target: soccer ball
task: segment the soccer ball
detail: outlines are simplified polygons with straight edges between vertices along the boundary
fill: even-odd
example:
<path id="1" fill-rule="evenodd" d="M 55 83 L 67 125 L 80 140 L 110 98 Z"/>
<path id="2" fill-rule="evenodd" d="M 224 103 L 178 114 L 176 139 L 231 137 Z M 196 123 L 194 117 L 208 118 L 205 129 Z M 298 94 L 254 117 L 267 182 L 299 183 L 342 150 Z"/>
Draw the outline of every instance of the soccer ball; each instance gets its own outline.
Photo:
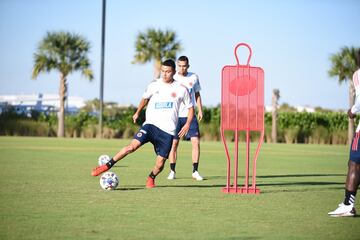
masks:
<path id="1" fill-rule="evenodd" d="M 113 190 L 117 187 L 119 183 L 119 179 L 117 175 L 115 173 L 111 172 L 105 172 L 100 178 L 100 185 L 102 189 L 107 190 Z"/>
<path id="2" fill-rule="evenodd" d="M 98 162 L 99 166 L 103 165 L 110 161 L 110 157 L 107 155 L 102 155 L 98 158 Z"/>

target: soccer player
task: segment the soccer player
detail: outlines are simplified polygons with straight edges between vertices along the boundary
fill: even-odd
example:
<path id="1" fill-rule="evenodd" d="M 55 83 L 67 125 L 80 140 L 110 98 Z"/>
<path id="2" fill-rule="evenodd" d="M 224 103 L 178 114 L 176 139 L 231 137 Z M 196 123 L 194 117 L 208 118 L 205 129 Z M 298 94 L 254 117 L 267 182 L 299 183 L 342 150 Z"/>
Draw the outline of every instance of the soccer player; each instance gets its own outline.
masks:
<path id="1" fill-rule="evenodd" d="M 334 211 L 327 213 L 331 216 L 336 217 L 356 216 L 355 202 L 355 198 L 360 181 L 360 143 L 359 139 L 360 135 L 360 121 L 357 127 L 356 132 L 351 144 L 350 153 L 348 164 L 348 169 L 345 187 L 345 198 L 343 202 L 339 204 L 338 208 Z M 353 83 L 355 87 L 356 91 L 356 96 L 355 103 L 348 111 L 348 115 L 351 119 L 355 118 L 355 114 L 360 112 L 360 68 L 353 74 Z M 360 63 L 360 50 L 358 53 L 358 63 Z"/>
<path id="2" fill-rule="evenodd" d="M 135 151 L 145 143 L 150 142 L 153 144 L 156 155 L 157 155 L 154 168 L 150 173 L 146 182 L 146 188 L 153 188 L 155 185 L 155 177 L 163 170 L 164 164 L 169 155 L 172 146 L 172 142 L 174 137 L 178 119 L 179 108 L 181 103 L 188 109 L 188 120 L 178 133 L 180 138 L 186 135 L 189 130 L 191 121 L 194 114 L 194 110 L 188 90 L 178 82 L 174 81 L 173 77 L 175 73 L 175 62 L 172 60 L 167 60 L 162 63 L 161 70 L 162 77 L 150 83 L 144 93 L 137 109 L 133 117 L 134 124 L 136 122 L 142 109 L 146 106 L 146 119 L 139 131 L 135 135 L 130 144 L 121 149 L 109 162 L 96 168 L 92 172 L 92 176 L 97 176 L 111 168 L 117 162 L 129 154 Z"/>
<path id="3" fill-rule="evenodd" d="M 199 174 L 198 169 L 200 153 L 200 136 L 198 120 L 200 122 L 203 116 L 202 107 L 202 103 L 200 93 L 201 88 L 198 76 L 194 73 L 188 71 L 189 67 L 190 67 L 188 58 L 185 56 L 180 56 L 177 61 L 177 72 L 173 78 L 187 88 L 191 96 L 192 104 L 197 106 L 198 111 L 197 118 L 195 117 L 192 119 L 189 131 L 184 137 L 191 140 L 192 148 L 192 161 L 193 165 L 192 178 L 200 181 L 204 178 Z M 176 179 L 176 170 L 177 150 L 181 136 L 176 134 L 173 141 L 173 145 L 169 156 L 170 166 L 171 171 L 168 176 L 168 179 Z M 188 120 L 188 109 L 183 103 L 180 107 L 179 118 L 178 124 L 175 132 L 179 132 Z"/>

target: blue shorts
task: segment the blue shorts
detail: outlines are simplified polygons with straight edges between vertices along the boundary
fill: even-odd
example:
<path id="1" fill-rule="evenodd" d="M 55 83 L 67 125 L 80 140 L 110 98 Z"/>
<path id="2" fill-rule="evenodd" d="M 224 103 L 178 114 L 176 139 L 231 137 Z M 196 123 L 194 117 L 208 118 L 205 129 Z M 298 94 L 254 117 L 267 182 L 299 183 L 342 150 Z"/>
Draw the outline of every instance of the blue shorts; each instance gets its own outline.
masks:
<path id="1" fill-rule="evenodd" d="M 360 135 L 360 132 L 359 132 L 357 133 L 356 133 L 352 141 L 350 151 L 350 160 L 358 164 L 360 164 L 360 143 L 359 139 Z"/>
<path id="2" fill-rule="evenodd" d="M 155 126 L 151 124 L 146 124 L 134 135 L 134 139 L 137 139 L 141 144 L 142 145 L 148 142 L 150 142 L 153 144 L 155 153 L 159 156 L 163 157 L 167 159 L 171 150 L 173 138 L 173 136 L 167 133 Z"/>
<path id="3" fill-rule="evenodd" d="M 187 140 L 191 139 L 191 137 L 200 137 L 199 126 L 196 116 L 194 114 L 194 116 L 190 124 L 190 127 L 188 133 L 183 137 Z M 187 117 L 180 117 L 178 120 L 178 121 L 174 138 L 178 140 L 179 138 L 178 134 L 183 126 L 184 126 L 187 120 Z"/>

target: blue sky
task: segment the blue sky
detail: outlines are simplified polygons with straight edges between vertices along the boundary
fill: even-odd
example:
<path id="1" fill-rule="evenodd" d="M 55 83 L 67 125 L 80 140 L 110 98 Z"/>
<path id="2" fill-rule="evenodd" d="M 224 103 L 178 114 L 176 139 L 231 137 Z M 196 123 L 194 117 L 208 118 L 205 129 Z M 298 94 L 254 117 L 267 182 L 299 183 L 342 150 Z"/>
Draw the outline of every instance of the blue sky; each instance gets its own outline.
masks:
<path id="1" fill-rule="evenodd" d="M 360 47 L 360 31 L 359 27 L 360 1 L 354 0 L 256 0 L 252 1 L 234 0 L 185 0 L 179 1 L 149 0 L 107 0 L 104 100 L 137 105 L 146 86 L 152 80 L 153 72 L 152 62 L 144 65 L 132 64 L 136 35 L 150 27 L 176 31 L 184 49 L 180 54 L 190 57 L 190 71 L 196 72 L 199 76 L 202 87 L 202 96 L 204 106 L 213 106 L 220 103 L 220 92 L 221 70 L 224 65 L 234 65 L 236 61 L 233 52 L 235 45 L 243 41 L 252 47 L 253 55 L 250 64 L 265 69 L 265 104 L 271 104 L 272 89 L 276 88 L 280 89 L 280 103 L 287 103 L 294 106 L 305 105 L 336 109 L 348 109 L 348 85 L 339 85 L 336 79 L 328 77 L 327 72 L 330 66 L 329 58 L 332 53 L 336 53 L 344 46 Z M 94 81 L 90 82 L 77 73 L 69 76 L 69 94 L 87 99 L 99 98 L 100 74 L 101 14 L 102 0 L 0 0 L 0 95 L 10 94 L 57 93 L 59 86 L 59 74 L 55 72 L 40 75 L 37 80 L 31 80 L 31 71 L 33 64 L 33 56 L 38 44 L 48 31 L 64 30 L 81 34 L 91 42 L 92 47 L 89 56 L 95 76 Z M 247 59 L 247 51 L 238 51 L 240 59 Z"/>

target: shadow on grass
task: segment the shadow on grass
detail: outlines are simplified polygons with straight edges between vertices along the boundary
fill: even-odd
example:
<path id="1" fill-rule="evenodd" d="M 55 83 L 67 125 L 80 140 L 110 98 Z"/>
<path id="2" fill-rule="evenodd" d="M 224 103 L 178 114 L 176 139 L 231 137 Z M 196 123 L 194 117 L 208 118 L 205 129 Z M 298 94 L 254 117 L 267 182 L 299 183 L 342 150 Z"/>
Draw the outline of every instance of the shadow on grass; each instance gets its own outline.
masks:
<path id="1" fill-rule="evenodd" d="M 306 178 L 329 177 L 336 177 L 340 176 L 345 177 L 345 174 L 319 174 L 316 173 L 312 174 L 293 174 L 275 175 L 271 175 L 257 176 L 257 179 L 265 179 L 257 184 L 257 187 L 261 188 L 264 187 L 264 189 L 261 189 L 263 193 L 282 192 L 295 192 L 318 191 L 320 188 L 311 188 L 309 187 L 326 186 L 323 190 L 330 189 L 344 189 L 345 180 L 340 182 L 336 181 L 300 181 L 278 182 L 271 182 L 267 183 L 263 181 L 266 181 L 270 179 L 275 179 L 279 180 L 283 178 Z M 156 188 L 221 188 L 225 187 L 226 183 L 226 176 L 210 176 L 201 181 L 196 181 L 192 184 L 161 185 L 157 185 Z M 135 185 L 137 186 L 131 186 L 118 188 L 115 190 L 122 191 L 127 191 L 146 190 L 145 186 Z M 224 179 L 224 184 L 207 184 L 212 180 L 216 180 L 219 179 Z M 239 176 L 238 182 L 238 186 L 241 187 L 244 182 L 244 176 Z M 175 181 L 181 182 L 181 180 L 190 180 L 190 178 L 179 178 Z M 279 187 L 279 189 L 267 189 L 265 187 Z M 295 187 L 306 187 L 300 189 Z M 250 186 L 251 184 L 251 176 L 250 178 Z"/>
<path id="2" fill-rule="evenodd" d="M 115 191 L 129 191 L 144 190 L 145 188 L 145 186 L 139 187 L 141 186 L 135 186 L 137 187 L 133 186 L 135 187 L 124 187 L 116 188 Z"/>
<path id="3" fill-rule="evenodd" d="M 316 174 L 291 174 L 273 175 L 259 175 L 255 178 L 259 179 L 263 179 L 280 178 L 289 178 L 294 177 L 298 178 L 305 177 L 333 177 L 342 176 L 346 177 L 346 174 L 318 174 L 314 173 Z M 207 180 L 218 179 L 226 179 L 226 176 L 222 175 L 224 176 L 210 176 L 206 178 Z M 239 178 L 244 178 L 244 176 L 243 175 L 239 175 Z"/>
<path id="4" fill-rule="evenodd" d="M 280 178 L 297 177 L 325 177 L 342 176 L 347 176 L 344 174 L 286 174 L 282 175 L 271 175 L 257 176 L 257 178 Z"/>
<path id="5" fill-rule="evenodd" d="M 125 165 L 116 165 L 112 166 L 112 168 L 126 168 L 129 166 Z"/>
<path id="6" fill-rule="evenodd" d="M 279 182 L 275 182 L 273 181 L 268 183 L 265 181 L 272 179 L 281 180 L 282 178 L 286 181 L 286 178 L 307 178 L 315 179 L 319 177 L 346 177 L 346 174 L 322 174 L 315 173 L 311 174 L 293 174 L 273 175 L 269 175 L 257 176 L 257 179 L 260 179 L 261 182 L 258 181 L 257 187 L 265 187 L 265 190 L 262 192 L 296 192 L 315 191 L 319 188 L 306 188 L 309 187 L 326 186 L 325 190 L 326 189 L 344 189 L 345 179 L 342 181 L 302 181 L 299 179 L 299 181 Z M 226 182 L 226 176 L 210 176 L 205 179 L 208 180 L 224 179 L 224 184 L 221 185 L 217 184 L 210 184 L 204 185 L 200 181 L 198 185 L 182 185 L 160 186 L 163 187 L 178 187 L 201 188 L 221 188 L 225 186 Z M 244 183 L 244 176 L 239 176 L 238 182 L 238 186 L 241 187 Z M 278 190 L 268 189 L 267 191 L 266 187 L 278 187 L 280 188 Z M 301 189 L 295 189 L 295 187 L 306 187 Z M 250 178 L 250 186 L 251 184 L 251 176 Z M 265 179 L 262 182 L 261 179 Z"/>

